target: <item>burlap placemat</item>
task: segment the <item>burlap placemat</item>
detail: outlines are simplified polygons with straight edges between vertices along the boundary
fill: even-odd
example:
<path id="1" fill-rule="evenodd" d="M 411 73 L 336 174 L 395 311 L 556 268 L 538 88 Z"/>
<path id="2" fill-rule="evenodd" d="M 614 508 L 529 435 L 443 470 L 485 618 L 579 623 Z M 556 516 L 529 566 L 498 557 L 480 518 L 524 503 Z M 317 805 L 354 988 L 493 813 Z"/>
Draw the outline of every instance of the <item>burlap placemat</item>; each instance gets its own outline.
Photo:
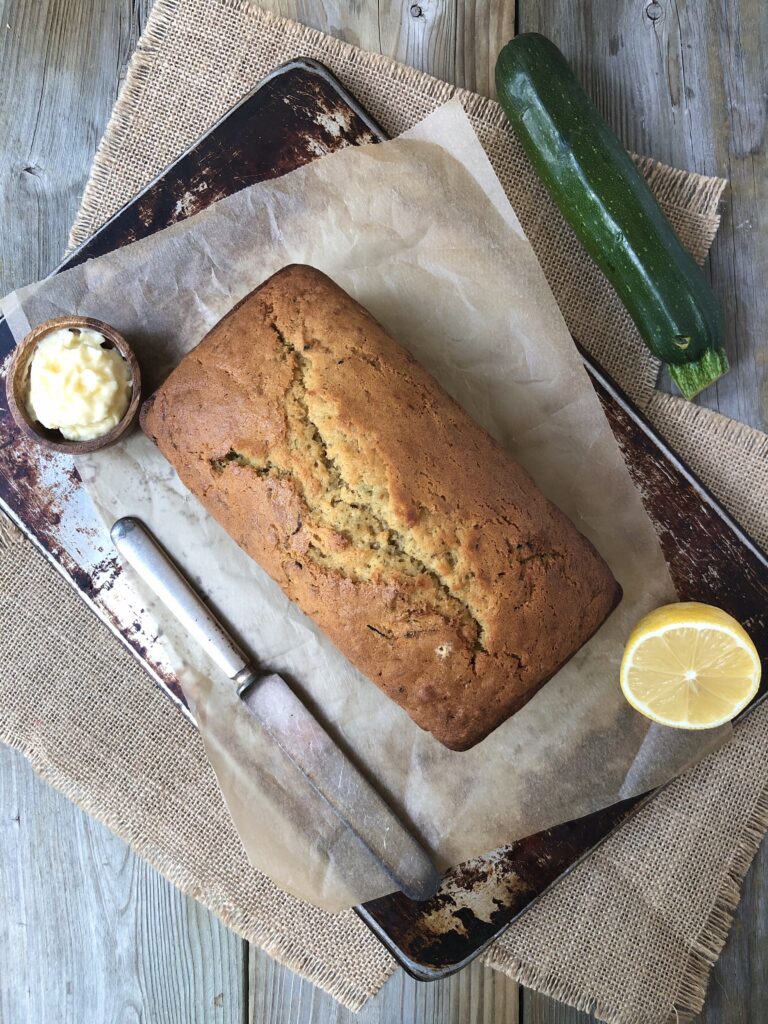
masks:
<path id="1" fill-rule="evenodd" d="M 351 912 L 332 917 L 285 895 L 247 864 L 194 730 L 28 543 L 0 519 L 0 739 L 25 753 L 41 776 L 107 825 L 184 891 L 196 897 L 236 930 L 355 1009 L 376 992 L 395 967 L 386 952 Z M 768 547 L 768 513 L 758 501 L 768 485 L 768 437 L 652 389 L 657 370 L 612 292 L 555 215 L 506 127 L 497 104 L 255 9 L 240 0 L 157 0 L 96 161 L 71 241 L 81 241 L 275 65 L 297 55 L 315 56 L 330 66 L 392 134 L 405 128 L 458 92 L 536 248 L 572 330 L 596 354 L 759 543 Z M 486 955 L 487 962 L 530 985 L 618 1024 L 650 1024 L 684 1020 L 701 1008 L 709 970 L 724 943 L 744 875 L 768 823 L 768 708 L 762 708 L 737 730 L 735 741 L 670 786 L 512 927 Z M 724 183 L 645 163 L 642 167 L 691 251 L 703 259 L 717 227 L 716 207 Z"/>

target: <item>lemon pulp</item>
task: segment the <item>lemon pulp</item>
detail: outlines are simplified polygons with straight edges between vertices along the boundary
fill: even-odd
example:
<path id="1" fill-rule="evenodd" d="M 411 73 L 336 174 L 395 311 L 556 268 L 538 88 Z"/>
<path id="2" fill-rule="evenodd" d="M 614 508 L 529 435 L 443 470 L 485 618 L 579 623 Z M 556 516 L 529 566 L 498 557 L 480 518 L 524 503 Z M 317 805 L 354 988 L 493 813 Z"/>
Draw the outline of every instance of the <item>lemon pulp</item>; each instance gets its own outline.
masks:
<path id="1" fill-rule="evenodd" d="M 713 728 L 732 719 L 752 700 L 759 687 L 761 668 L 759 655 L 749 636 L 736 619 L 720 609 L 696 602 L 682 602 L 657 609 L 640 620 L 629 638 L 621 664 L 621 687 L 626 698 L 635 709 L 658 723 L 678 728 L 695 729 Z"/>

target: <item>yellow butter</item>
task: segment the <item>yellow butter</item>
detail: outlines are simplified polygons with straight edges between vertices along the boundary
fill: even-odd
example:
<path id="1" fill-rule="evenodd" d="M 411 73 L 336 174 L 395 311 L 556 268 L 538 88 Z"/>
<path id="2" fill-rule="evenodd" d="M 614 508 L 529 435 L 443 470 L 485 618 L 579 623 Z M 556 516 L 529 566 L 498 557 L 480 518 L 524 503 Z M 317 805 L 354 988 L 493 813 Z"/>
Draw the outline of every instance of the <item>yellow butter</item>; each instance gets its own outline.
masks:
<path id="1" fill-rule="evenodd" d="M 107 342 L 102 334 L 93 330 L 64 328 L 51 332 L 40 341 L 30 362 L 27 409 L 31 416 L 49 429 L 59 429 L 66 440 L 81 441 L 101 437 L 114 427 L 124 415 L 130 402 L 132 385 L 128 364 L 116 349 L 104 346 Z"/>

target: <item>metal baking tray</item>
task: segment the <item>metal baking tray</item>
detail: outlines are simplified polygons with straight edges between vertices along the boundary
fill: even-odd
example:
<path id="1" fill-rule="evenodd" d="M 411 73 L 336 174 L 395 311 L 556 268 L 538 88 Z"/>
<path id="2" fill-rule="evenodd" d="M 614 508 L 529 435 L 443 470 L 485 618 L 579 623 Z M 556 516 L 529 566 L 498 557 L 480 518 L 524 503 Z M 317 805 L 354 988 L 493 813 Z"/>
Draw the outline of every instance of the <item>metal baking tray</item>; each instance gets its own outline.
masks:
<path id="1" fill-rule="evenodd" d="M 59 271 L 153 233 L 252 183 L 277 176 L 338 148 L 384 140 L 385 133 L 327 69 L 313 60 L 299 59 L 277 68 L 176 161 L 63 262 Z M 530 837 L 450 871 L 434 898 L 418 904 L 397 893 L 357 908 L 359 914 L 407 971 L 423 981 L 442 977 L 468 964 L 520 914 L 632 813 L 646 797 L 630 800 Z M 680 598 L 710 602 L 728 610 L 747 627 L 765 662 L 768 655 L 768 560 L 588 355 L 581 353 L 628 465 L 657 531 Z M 94 510 L 69 457 L 42 452 L 20 435 L 7 410 L 4 387 L 0 387 L 0 505 L 156 680 L 183 713 L 187 709 L 170 665 L 165 663 L 141 604 L 121 570 L 105 529 Z M 8 325 L 0 318 L 0 377 L 5 377 L 14 343 Z M 765 697 L 765 683 L 755 703 Z"/>

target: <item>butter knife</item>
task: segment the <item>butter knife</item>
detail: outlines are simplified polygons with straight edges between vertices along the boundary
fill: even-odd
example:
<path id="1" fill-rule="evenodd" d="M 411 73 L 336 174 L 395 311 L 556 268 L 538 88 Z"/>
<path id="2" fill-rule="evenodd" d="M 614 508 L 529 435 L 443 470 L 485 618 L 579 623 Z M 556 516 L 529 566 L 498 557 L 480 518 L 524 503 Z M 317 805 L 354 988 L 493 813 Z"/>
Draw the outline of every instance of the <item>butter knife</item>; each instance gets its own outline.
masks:
<path id="1" fill-rule="evenodd" d="M 115 522 L 110 533 L 117 550 L 215 664 L 234 682 L 241 698 L 277 745 L 309 782 L 314 791 L 378 863 L 396 887 L 413 900 L 423 900 L 435 894 L 441 879 L 426 851 L 312 715 L 279 674 L 262 674 L 218 621 L 145 525 L 135 517 L 124 517 Z"/>

